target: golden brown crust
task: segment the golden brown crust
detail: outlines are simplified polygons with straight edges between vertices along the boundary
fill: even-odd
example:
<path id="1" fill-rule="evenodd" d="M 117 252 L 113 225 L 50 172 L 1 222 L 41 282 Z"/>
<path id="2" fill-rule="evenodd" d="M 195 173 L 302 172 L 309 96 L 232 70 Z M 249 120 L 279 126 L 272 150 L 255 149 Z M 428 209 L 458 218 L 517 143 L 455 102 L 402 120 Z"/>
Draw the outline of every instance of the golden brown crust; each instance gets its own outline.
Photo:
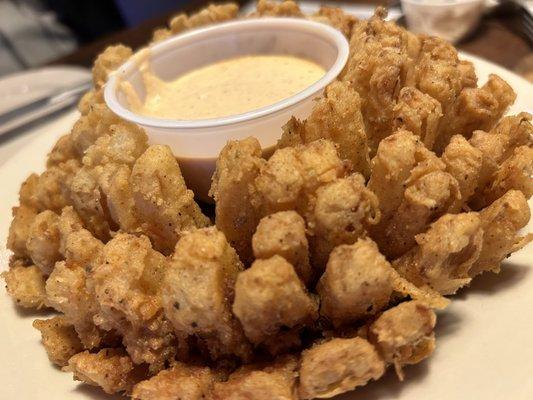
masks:
<path id="1" fill-rule="evenodd" d="M 58 316 L 45 320 L 36 319 L 33 323 L 33 327 L 41 332 L 42 339 L 42 343 L 46 351 L 51 362 L 61 367 L 67 365 L 70 358 L 84 349 L 72 325 L 65 321 L 63 317 Z"/>
<path id="2" fill-rule="evenodd" d="M 417 301 L 408 301 L 386 311 L 370 326 L 370 340 L 376 347 L 387 363 L 393 363 L 399 378 L 403 380 L 402 366 L 408 364 L 415 364 L 430 356 L 435 348 L 435 339 L 433 331 L 436 323 L 436 315 L 430 308 Z"/>
<path id="3" fill-rule="evenodd" d="M 185 400 L 201 400 L 209 398 L 216 377 L 208 367 L 204 367 L 190 366 L 186 364 L 178 362 L 168 369 L 162 371 L 150 379 L 139 382 L 133 387 L 132 398 L 138 400 L 174 400 L 178 399 Z"/>
<path id="4" fill-rule="evenodd" d="M 374 347 L 364 339 L 357 337 L 350 339 L 335 338 L 324 343 L 317 344 L 302 353 L 299 374 L 300 375 L 298 392 L 301 399 L 328 398 L 353 390 L 358 386 L 365 386 L 371 379 L 378 380 L 383 374 L 386 366 Z"/>
<path id="5" fill-rule="evenodd" d="M 370 171 L 369 149 L 363 119 L 361 113 L 361 101 L 357 92 L 347 82 L 335 81 L 326 88 L 323 98 L 319 99 L 315 105 L 309 117 L 301 124 L 293 118 L 284 129 L 284 133 L 278 143 L 278 148 L 293 146 L 298 143 L 306 144 L 321 138 L 330 140 L 337 145 L 338 151 L 340 157 L 351 162 L 353 170 L 367 177 Z"/>
<path id="6" fill-rule="evenodd" d="M 262 216 L 274 213 L 278 211 L 295 210 L 304 216 L 308 213 L 315 199 L 317 189 L 321 186 L 333 181 L 338 178 L 345 176 L 348 167 L 339 156 L 336 145 L 328 140 L 320 139 L 307 144 L 279 149 L 274 153 L 266 163 L 262 165 L 253 187 L 254 195 L 252 203 Z"/>
<path id="7" fill-rule="evenodd" d="M 245 334 L 253 343 L 258 344 L 265 341 L 280 332 L 299 328 L 312 323 L 317 317 L 317 303 L 310 297 L 291 264 L 286 261 L 282 256 L 275 255 L 268 259 L 255 261 L 250 268 L 238 274 L 235 286 L 235 300 L 233 304 L 233 312 L 242 324 Z"/>
<path id="8" fill-rule="evenodd" d="M 283 356 L 271 363 L 266 364 L 254 365 L 253 364 L 244 366 L 232 374 L 226 382 L 215 383 L 212 395 L 213 400 L 269 400 L 273 399 L 284 400 L 297 400 L 297 396 L 295 388 L 297 373 L 297 359 L 293 356 Z"/>
<path id="9" fill-rule="evenodd" d="M 38 214 L 33 220 L 30 226 L 26 243 L 26 247 L 29 255 L 35 265 L 40 268 L 43 274 L 47 276 L 51 273 L 54 267 L 55 263 L 61 259 L 60 248 L 60 239 L 58 223 L 60 217 L 49 209 Z"/>
<path id="10" fill-rule="evenodd" d="M 480 255 L 484 233 L 480 216 L 475 212 L 456 214 L 446 214 L 433 223 L 426 232 L 415 236 L 417 246 L 394 261 L 393 266 L 402 276 L 419 287 L 427 287 L 442 294 L 453 294 L 461 287 L 469 284 L 471 280 L 470 270 Z"/>
<path id="11" fill-rule="evenodd" d="M 256 7 L 257 8 L 256 12 L 252 13 L 252 16 L 268 16 L 291 17 L 300 17 L 304 15 L 300 9 L 299 5 L 295 1 L 291 0 L 271 1 L 273 0 L 258 0 Z"/>
<path id="12" fill-rule="evenodd" d="M 231 248 L 224 235 L 213 226 L 186 233 L 176 245 L 176 249 L 164 278 L 162 297 L 166 317 L 170 320 L 177 336 L 196 336 L 205 344 L 211 358 L 216 359 L 233 355 L 245 359 L 249 356 L 250 346 L 245 338 L 239 323 L 230 311 L 233 300 L 234 286 L 237 275 L 243 268 L 234 249 Z"/>
<path id="13" fill-rule="evenodd" d="M 525 226 L 530 219 L 531 213 L 527 200 L 521 191 L 511 190 L 480 212 L 481 224 L 484 231 L 482 247 L 479 257 L 471 268 L 470 273 L 472 277 L 480 273 L 487 271 L 499 272 L 501 262 L 511 253 L 518 250 L 529 243 L 533 239 L 533 235 L 530 233 L 523 238 L 518 231 Z"/>
<path id="14" fill-rule="evenodd" d="M 260 168 L 265 162 L 261 157 L 261 149 L 258 139 L 250 137 L 239 141 L 229 141 L 222 150 L 217 160 L 216 167 L 212 180 L 212 184 L 209 194 L 216 202 L 216 216 L 215 220 L 217 228 L 223 232 L 230 243 L 236 250 L 242 262 L 248 265 L 253 261 L 253 257 L 251 245 L 251 238 L 256 228 L 259 218 L 258 214 L 252 205 L 252 198 L 251 187 L 259 173 Z"/>
<path id="15" fill-rule="evenodd" d="M 102 88 L 110 74 L 119 67 L 131 57 L 133 53 L 131 48 L 118 44 L 120 45 L 111 46 L 107 47 L 96 59 L 92 70 L 93 76 L 93 81 L 95 88 Z"/>
<path id="16" fill-rule="evenodd" d="M 168 146 L 158 145 L 152 145 L 139 157 L 132 168 L 131 181 L 135 205 L 142 223 L 143 232 L 149 236 L 155 248 L 168 255 L 173 249 L 182 231 L 196 227 L 207 226 L 210 221 L 201 211 L 194 199 L 194 193 L 187 188 L 179 166 Z"/>
<path id="17" fill-rule="evenodd" d="M 39 268 L 35 265 L 25 266 L 19 263 L 15 263 L 12 267 L 0 275 L 5 280 L 7 293 L 11 296 L 17 305 L 25 308 L 40 309 L 46 306 L 47 302 L 45 290 L 45 278 Z"/>
<path id="18" fill-rule="evenodd" d="M 91 349 L 99 347 L 102 341 L 103 333 L 98 329 L 93 320 L 98 310 L 95 295 L 93 290 L 87 286 L 87 275 L 85 269 L 79 265 L 69 261 L 70 262 L 58 262 L 52 273 L 46 282 L 46 294 L 48 303 L 54 308 L 64 314 L 64 320 L 73 326 L 83 344 L 84 348 Z"/>
<path id="19" fill-rule="evenodd" d="M 68 365 L 62 369 L 65 371 L 72 372 L 75 380 L 78 380 L 90 385 L 101 387 L 106 393 L 111 394 L 129 391 L 135 383 L 134 374 L 134 367 L 131 359 L 120 350 L 114 349 L 103 349 L 96 353 L 90 353 L 86 351 L 76 354 L 68 360 Z"/>
<path id="20" fill-rule="evenodd" d="M 36 210 L 33 208 L 22 204 L 18 207 L 14 207 L 12 210 L 13 218 L 10 225 L 9 230 L 6 247 L 13 252 L 15 257 L 22 259 L 29 259 L 30 257 L 26 245 L 29 235 L 30 227 L 37 214 Z"/>
<path id="21" fill-rule="evenodd" d="M 345 178 L 341 178 L 322 186 L 317 190 L 313 208 L 307 218 L 313 265 L 318 272 L 322 272 L 327 262 L 329 254 L 337 245 L 354 243 L 358 238 L 366 236 L 368 229 L 378 223 L 380 219 L 380 213 L 377 196 L 365 187 L 364 178 L 358 174 L 352 174 Z"/>
<path id="22" fill-rule="evenodd" d="M 313 272 L 309 262 L 309 247 L 306 232 L 305 221 L 299 214 L 294 211 L 282 211 L 266 216 L 260 220 L 255 233 L 252 239 L 252 244 L 254 255 L 256 259 L 267 259 L 275 255 L 279 255 L 292 264 L 296 272 L 304 284 L 308 284 L 313 276 Z"/>
<path id="23" fill-rule="evenodd" d="M 377 313 L 387 306 L 392 292 L 391 266 L 379 252 L 376 244 L 371 239 L 359 239 L 355 244 L 338 246 L 331 253 L 326 269 L 319 282 L 317 289 L 321 302 L 321 314 L 329 318 L 335 326 L 349 325 L 359 320 Z"/>

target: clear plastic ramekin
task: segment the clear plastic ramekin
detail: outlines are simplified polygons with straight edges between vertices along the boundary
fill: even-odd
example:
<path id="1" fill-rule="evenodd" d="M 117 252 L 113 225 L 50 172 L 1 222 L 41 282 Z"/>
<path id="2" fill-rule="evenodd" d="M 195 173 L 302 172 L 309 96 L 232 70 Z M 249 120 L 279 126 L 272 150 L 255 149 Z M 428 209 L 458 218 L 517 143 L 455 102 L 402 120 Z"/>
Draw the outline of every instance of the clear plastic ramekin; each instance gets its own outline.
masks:
<path id="1" fill-rule="evenodd" d="M 211 26 L 182 34 L 165 40 L 139 52 L 112 74 L 105 87 L 105 101 L 111 110 L 123 118 L 139 125 L 145 129 L 151 143 L 169 145 L 178 160 L 187 184 L 201 200 L 206 200 L 217 158 L 220 151 L 229 140 L 255 136 L 266 152 L 275 145 L 281 134 L 281 127 L 292 117 L 307 118 L 313 106 L 313 100 L 322 95 L 323 89 L 336 78 L 346 63 L 350 49 L 346 38 L 337 30 L 325 24 L 296 18 L 261 18 L 240 20 Z M 126 97 L 120 87 L 120 82 L 128 81 L 142 100 L 145 94 L 140 68 L 142 64 L 148 62 L 153 72 L 164 80 L 171 80 L 193 69 L 228 58 L 256 54 L 287 54 L 309 59 L 323 66 L 327 72 L 322 78 L 299 93 L 271 105 L 241 114 L 219 118 L 200 120 L 181 120 L 147 117 L 130 111 Z"/>

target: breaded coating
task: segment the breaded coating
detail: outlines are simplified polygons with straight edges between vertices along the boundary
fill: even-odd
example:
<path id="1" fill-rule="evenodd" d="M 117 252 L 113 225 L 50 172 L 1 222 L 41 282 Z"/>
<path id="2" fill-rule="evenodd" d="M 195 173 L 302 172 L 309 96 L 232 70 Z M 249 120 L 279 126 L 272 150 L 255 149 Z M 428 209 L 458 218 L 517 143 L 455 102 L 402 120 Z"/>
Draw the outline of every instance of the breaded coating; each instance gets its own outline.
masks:
<path id="1" fill-rule="evenodd" d="M 71 129 L 71 139 L 76 150 L 80 157 L 82 157 L 90 146 L 94 144 L 99 137 L 110 133 L 110 127 L 123 121 L 108 108 L 105 103 L 96 103 L 91 105 L 87 113 L 81 116 Z"/>
<path id="2" fill-rule="evenodd" d="M 96 89 L 102 88 L 108 79 L 110 74 L 118 68 L 130 58 L 133 54 L 132 49 L 123 45 L 119 44 L 117 45 L 107 47 L 103 52 L 99 54 L 94 63 L 92 70 L 93 78 L 93 82 Z"/>
<path id="3" fill-rule="evenodd" d="M 104 244 L 96 238 L 86 229 L 81 229 L 70 233 L 66 236 L 64 244 L 64 254 L 66 261 L 76 263 L 88 272 L 89 272 L 98 267 L 102 261 L 102 255 Z"/>
<path id="4" fill-rule="evenodd" d="M 319 10 L 314 14 L 308 17 L 310 19 L 314 21 L 321 22 L 332 26 L 340 31 L 348 38 L 350 37 L 352 28 L 354 24 L 358 22 L 358 19 L 353 15 L 349 13 L 344 12 L 342 8 L 334 7 L 321 6 Z"/>
<path id="5" fill-rule="evenodd" d="M 376 244 L 370 239 L 358 239 L 356 243 L 349 245 L 342 245 L 335 248 L 331 253 L 325 272 L 322 276 L 317 287 L 317 291 L 320 297 L 321 303 L 320 313 L 331 321 L 336 328 L 342 325 L 349 325 L 363 318 L 377 313 L 387 306 L 392 293 L 391 266 L 380 253 Z"/>
<path id="6" fill-rule="evenodd" d="M 150 379 L 142 381 L 134 386 L 132 394 L 132 398 L 136 400 L 174 400 L 178 399 L 185 400 L 201 400 L 209 398 L 215 379 L 213 372 L 207 367 L 193 366 L 178 362 L 168 369 L 162 371 Z"/>
<path id="7" fill-rule="evenodd" d="M 127 234 L 118 234 L 104 246 L 103 263 L 91 272 L 90 281 L 94 288 L 99 308 L 98 314 L 94 318 L 95 323 L 104 330 L 114 330 L 123 336 L 123 343 L 134 364 L 144 363 L 154 364 L 153 369 L 160 370 L 164 362 L 172 356 L 175 350 L 172 346 L 173 339 L 172 328 L 169 322 L 164 319 L 160 293 L 164 275 L 168 266 L 167 261 L 163 255 L 152 249 L 149 239 L 143 235 L 139 237 Z"/>
<path id="8" fill-rule="evenodd" d="M 449 305 L 451 301 L 443 296 L 438 292 L 427 286 L 422 287 L 418 287 L 403 277 L 393 268 L 391 272 L 392 285 L 394 290 L 392 297 L 392 299 L 409 297 L 414 300 L 416 300 L 434 309 L 445 309 Z"/>
<path id="9" fill-rule="evenodd" d="M 482 222 L 477 212 L 457 214 L 446 214 L 433 223 L 426 232 L 415 237 L 417 246 L 393 262 L 393 267 L 405 278 L 419 287 L 428 287 L 444 295 L 454 294 L 460 288 L 469 284 L 471 280 L 469 272 L 479 256 L 482 248 L 483 236 Z"/>
<path id="10" fill-rule="evenodd" d="M 33 265 L 27 267 L 17 263 L 7 270 L 0 274 L 6 283 L 6 291 L 13 299 L 17 305 L 25 308 L 40 309 L 46 306 L 47 302 L 45 290 L 45 279 L 40 269 Z"/>
<path id="11" fill-rule="evenodd" d="M 244 359 L 249 356 L 250 346 L 246 339 L 238 322 L 231 313 L 231 305 L 233 301 L 235 279 L 243 267 L 234 249 L 230 246 L 223 233 L 214 226 L 185 233 L 178 242 L 163 283 L 162 298 L 166 317 L 171 321 L 177 336 L 197 336 L 205 343 L 212 359 L 233 355 Z"/>
<path id="12" fill-rule="evenodd" d="M 253 204 L 263 217 L 278 211 L 295 210 L 305 216 L 314 200 L 316 190 L 321 186 L 338 178 L 345 176 L 347 167 L 339 157 L 335 144 L 329 140 L 321 139 L 305 145 L 278 149 L 261 168 L 259 176 L 255 179 Z"/>
<path id="13" fill-rule="evenodd" d="M 476 131 L 470 140 L 471 144 L 482 151 L 483 155 L 492 161 L 497 164 L 506 159 L 512 154 L 515 148 L 527 144 L 531 145 L 533 140 L 533 126 L 531 122 L 532 117 L 529 113 L 523 112 L 516 115 L 503 117 L 494 128 L 487 132 L 481 131 Z"/>
<path id="14" fill-rule="evenodd" d="M 399 131 L 380 142 L 376 155 L 372 160 L 372 172 L 368 184 L 368 189 L 378 197 L 381 214 L 381 222 L 383 223 L 389 220 L 391 216 L 395 213 L 402 202 L 406 184 L 412 170 L 417 164 L 437 157 L 424 146 L 419 137 L 407 131 Z"/>
<path id="15" fill-rule="evenodd" d="M 59 138 L 50 152 L 47 157 L 47 167 L 57 166 L 68 161 L 69 160 L 78 158 L 78 154 L 75 148 L 70 134 L 65 134 Z"/>
<path id="16" fill-rule="evenodd" d="M 99 310 L 93 290 L 87 286 L 87 273 L 83 267 L 75 263 L 62 261 L 57 263 L 52 273 L 46 282 L 46 292 L 47 300 L 50 306 L 63 313 L 65 321 L 72 325 L 83 345 L 87 349 L 91 349 L 99 347 L 102 340 L 103 334 L 96 326 L 93 321 L 94 317 Z"/>
<path id="17" fill-rule="evenodd" d="M 519 250 L 533 240 L 533 233 L 523 237 L 517 232 L 522 228 L 527 225 L 531 215 L 527 200 L 522 192 L 517 190 L 511 190 L 480 212 L 481 224 L 484 231 L 482 247 L 479 257 L 470 270 L 470 276 L 474 276 L 480 273 L 487 271 L 499 272 L 501 262 L 512 253 Z"/>
<path id="18" fill-rule="evenodd" d="M 238 4 L 234 3 L 227 3 L 223 4 L 212 4 L 189 17 L 189 28 L 210 24 L 217 23 L 232 19 L 236 17 L 238 12 Z M 171 26 L 172 29 L 172 23 Z"/>
<path id="19" fill-rule="evenodd" d="M 444 165 L 437 159 L 438 163 L 435 167 L 428 164 L 422 164 L 412 170 L 410 178 L 406 182 L 406 187 L 403 200 L 398 209 L 384 225 L 382 231 L 374 232 L 373 238 L 378 244 L 382 253 L 389 258 L 392 259 L 400 256 L 416 245 L 415 235 L 425 231 L 432 222 L 446 213 L 457 209 L 460 201 L 460 195 L 458 182 L 452 175 L 439 169 Z"/>
<path id="20" fill-rule="evenodd" d="M 72 206 L 67 206 L 62 209 L 58 220 L 57 225 L 59 232 L 60 242 L 59 251 L 64 257 L 66 253 L 66 243 L 69 235 L 80 230 L 84 229 L 83 222 Z"/>
<path id="21" fill-rule="evenodd" d="M 459 71 L 461 78 L 461 85 L 463 88 L 476 87 L 477 85 L 477 78 L 474 66 L 472 62 L 464 60 L 459 60 L 459 63 L 457 67 Z"/>
<path id="22" fill-rule="evenodd" d="M 366 188 L 364 178 L 359 174 L 353 174 L 345 178 L 341 178 L 319 188 L 316 192 L 316 200 L 312 211 L 307 219 L 310 236 L 312 263 L 315 269 L 320 272 L 324 269 L 331 251 L 337 246 L 343 244 L 352 244 L 359 238 L 366 235 L 367 229 L 379 222 L 380 218 L 379 204 L 376 195 Z"/>
<path id="23" fill-rule="evenodd" d="M 400 304 L 384 312 L 375 322 L 370 325 L 370 339 L 387 363 L 393 363 L 400 381 L 404 378 L 401 366 L 418 363 L 432 354 L 435 348 L 435 337 L 433 330 L 436 324 L 436 315 L 428 306 L 416 301 L 409 301 Z"/>
<path id="24" fill-rule="evenodd" d="M 150 44 L 153 44 L 167 39 L 171 37 L 173 33 L 170 29 L 168 29 L 165 27 L 160 27 L 156 29 L 152 32 L 152 36 Z M 176 29 L 177 28 L 181 25 L 178 22 Z M 177 18 L 178 16 L 174 17 Z M 186 18 L 186 16 L 183 17 Z"/>
<path id="25" fill-rule="evenodd" d="M 282 257 L 275 254 L 272 258 L 261 260 L 256 260 L 249 269 L 240 273 L 235 284 L 235 300 L 233 304 L 233 312 L 242 324 L 246 336 L 255 344 L 263 342 L 284 330 L 297 329 L 303 326 L 311 324 L 317 317 L 317 305 L 315 300 L 310 297 L 291 264 Z"/>
<path id="26" fill-rule="evenodd" d="M 62 369 L 65 371 L 72 372 L 75 380 L 78 380 L 90 385 L 101 387 L 104 392 L 111 394 L 128 391 L 132 388 L 135 383 L 134 368 L 132 361 L 121 349 L 111 349 L 107 348 L 101 350 L 97 353 L 90 353 L 86 351 L 77 354 L 70 358 L 67 366 Z"/>
<path id="27" fill-rule="evenodd" d="M 441 108 L 445 116 L 450 111 L 463 87 L 463 76 L 458 57 L 457 50 L 449 43 L 441 38 L 425 36 L 421 38 L 421 45 L 414 73 L 414 84 L 421 92 L 426 94 L 437 100 L 441 104 Z"/>
<path id="28" fill-rule="evenodd" d="M 37 214 L 36 210 L 30 207 L 23 205 L 21 205 L 12 209 L 13 218 L 10 224 L 6 247 L 13 252 L 16 258 L 26 259 L 30 257 L 26 247 L 26 243 L 30 232 L 31 225 Z"/>
<path id="29" fill-rule="evenodd" d="M 483 192 L 484 204 L 490 204 L 510 190 L 520 190 L 528 200 L 533 194 L 533 147 L 525 145 L 515 149 L 514 154 L 504 161 L 493 176 L 491 185 Z"/>
<path id="30" fill-rule="evenodd" d="M 77 108 L 81 115 L 87 115 L 91 109 L 95 104 L 101 104 L 105 103 L 104 97 L 103 88 L 96 89 L 94 88 L 84 94 L 78 103 Z"/>
<path id="31" fill-rule="evenodd" d="M 50 210 L 46 210 L 38 214 L 33 220 L 30 226 L 26 243 L 27 251 L 33 262 L 42 272 L 46 277 L 52 272 L 55 263 L 61 259 L 60 246 L 60 239 L 58 223 L 59 223 L 59 216 Z"/>
<path id="32" fill-rule="evenodd" d="M 487 82 L 481 88 L 464 88 L 455 101 L 450 111 L 446 113 L 441 123 L 441 129 L 434 149 L 438 153 L 442 152 L 452 136 L 458 134 L 470 138 L 475 130 L 490 130 L 503 115 L 514 101 L 516 96 L 513 90 L 506 82 L 496 75 L 491 74 Z"/>
<path id="33" fill-rule="evenodd" d="M 130 182 L 131 171 L 130 167 L 124 164 L 117 164 L 111 163 L 97 168 L 98 172 L 98 183 L 101 191 L 105 197 L 105 205 L 110 219 L 124 232 L 135 233 L 141 231 L 141 223 L 134 199 L 132 186 Z"/>
<path id="34" fill-rule="evenodd" d="M 59 165 L 50 167 L 40 175 L 33 174 L 28 177 L 21 187 L 19 195 L 21 204 L 27 205 L 40 211 L 49 210 L 59 213 L 63 207 L 68 205 L 70 200 L 65 192 L 64 188 L 66 184 L 76 173 L 80 167 L 78 160 L 70 160 Z"/>
<path id="35" fill-rule="evenodd" d="M 147 148 L 148 139 L 144 130 L 135 124 L 127 122 L 122 122 L 109 126 L 109 133 L 101 136 L 97 138 L 94 144 L 88 147 L 83 158 L 83 164 L 90 167 L 112 163 L 125 164 L 132 167 L 134 163 L 143 153 Z"/>
<path id="36" fill-rule="evenodd" d="M 19 191 L 19 199 L 20 205 L 24 205 L 31 208 L 35 209 L 37 211 L 41 210 L 42 212 L 43 207 L 36 195 L 39 181 L 39 175 L 35 173 L 31 173 L 25 180 L 21 185 Z"/>
<path id="37" fill-rule="evenodd" d="M 103 241 L 107 241 L 111 235 L 112 226 L 109 224 L 113 222 L 109 217 L 104 198 L 97 181 L 97 177 L 92 169 L 87 167 L 82 167 L 67 184 L 68 194 L 74 208 L 86 227 L 94 236 Z"/>
<path id="38" fill-rule="evenodd" d="M 277 148 L 292 147 L 302 144 L 304 141 L 306 136 L 305 127 L 305 120 L 301 121 L 293 116 L 292 116 L 286 124 L 282 126 L 282 137 L 278 140 L 277 144 Z"/>
<path id="39" fill-rule="evenodd" d="M 372 379 L 377 380 L 384 374 L 385 364 L 373 346 L 363 338 L 356 337 L 348 339 L 335 338 L 324 343 L 316 344 L 311 348 L 302 352 L 299 374 L 300 378 L 298 391 L 300 399 L 329 398 L 350 391 L 359 386 L 364 386 Z"/>
<path id="40" fill-rule="evenodd" d="M 299 214 L 294 211 L 282 211 L 264 217 L 259 223 L 252 239 L 252 244 L 254 255 L 256 259 L 267 259 L 275 255 L 281 256 L 291 264 L 300 278 L 306 285 L 314 275 L 309 262 L 309 247 L 306 235 L 305 221 Z"/>
<path id="41" fill-rule="evenodd" d="M 199 207 L 194 200 L 194 193 L 187 188 L 178 163 L 168 146 L 160 145 L 152 145 L 138 158 L 133 167 L 131 177 L 131 181 L 135 203 L 142 225 L 143 232 L 150 237 L 155 249 L 167 254 L 172 251 L 182 231 L 196 227 L 207 226 L 210 222 L 208 218 L 203 215 Z"/>
<path id="42" fill-rule="evenodd" d="M 442 154 L 441 159 L 446 165 L 446 171 L 454 177 L 458 183 L 461 196 L 461 205 L 465 205 L 474 193 L 477 187 L 483 163 L 483 156 L 482 152 L 474 147 L 461 135 L 454 135 Z"/>
<path id="43" fill-rule="evenodd" d="M 224 4 L 211 4 L 198 12 L 193 14 L 188 17 L 184 14 L 180 14 L 172 18 L 169 22 L 169 27 L 172 34 L 176 34 L 186 30 L 216 23 L 227 21 L 236 18 L 239 7 L 237 3 L 228 3 Z"/>
<path id="44" fill-rule="evenodd" d="M 393 110 L 394 116 L 393 127 L 393 131 L 402 130 L 407 130 L 419 137 L 422 142 L 428 149 L 432 149 L 438 134 L 439 123 L 443 114 L 441 106 L 439 102 L 430 96 L 421 92 L 417 89 L 413 87 L 405 87 L 400 90 L 397 102 Z"/>
<path id="45" fill-rule="evenodd" d="M 262 16 L 267 16 L 290 17 L 303 17 L 304 15 L 300 9 L 298 3 L 292 0 L 283 0 L 279 1 L 273 0 L 258 0 L 256 6 L 256 11 L 250 15 L 255 17 Z"/>
<path id="46" fill-rule="evenodd" d="M 99 185 L 102 207 L 102 211 L 107 213 L 106 218 L 110 219 L 110 225 L 116 224 L 122 230 L 126 232 L 135 232 L 139 230 L 140 223 L 133 196 L 133 190 L 130 182 L 131 168 L 135 162 L 147 148 L 147 137 L 144 130 L 133 124 L 124 122 L 109 127 L 109 133 L 99 137 L 94 144 L 88 148 L 83 159 L 84 165 L 90 168 L 91 174 Z"/>
<path id="47" fill-rule="evenodd" d="M 259 173 L 259 169 L 265 162 L 261 157 L 261 148 L 259 142 L 256 138 L 250 137 L 239 141 L 229 141 L 221 151 L 216 163 L 216 168 L 212 180 L 212 184 L 209 194 L 214 198 L 216 205 L 216 216 L 215 220 L 217 228 L 222 231 L 243 262 L 248 266 L 253 260 L 251 244 L 251 239 L 259 219 L 256 211 L 252 205 L 251 187 Z"/>
<path id="48" fill-rule="evenodd" d="M 362 112 L 372 156 L 374 154 L 380 141 L 392 133 L 393 117 L 393 110 L 398 98 L 400 89 L 408 83 L 409 71 L 413 66 L 413 58 L 418 54 L 420 46 L 420 40 L 414 35 L 399 27 L 395 24 L 384 20 L 386 13 L 384 9 L 378 8 L 374 16 L 366 21 L 361 21 L 353 26 L 350 41 L 350 56 L 346 66 L 341 76 L 341 80 L 348 81 L 356 89 L 361 98 Z"/>
<path id="49" fill-rule="evenodd" d="M 216 383 L 212 395 L 213 400 L 246 400 L 250 399 L 257 400 L 298 400 L 295 388 L 298 367 L 296 357 L 288 355 L 279 358 L 271 363 L 254 365 L 254 364 L 245 365 L 235 372 L 231 374 L 227 381 Z"/>
<path id="50" fill-rule="evenodd" d="M 66 366 L 70 358 L 79 352 L 83 351 L 83 347 L 72 325 L 67 322 L 60 315 L 52 318 L 44 320 L 36 319 L 33 323 L 33 327 L 41 332 L 42 340 L 43 345 L 51 362 L 59 366 Z"/>
<path id="51" fill-rule="evenodd" d="M 363 120 L 360 109 L 362 104 L 359 95 L 347 82 L 335 81 L 326 88 L 324 97 L 318 100 L 309 116 L 303 123 L 300 129 L 291 129 L 290 124 L 285 130 L 278 144 L 280 148 L 299 143 L 307 144 L 322 138 L 330 140 L 337 144 L 339 156 L 344 160 L 350 160 L 353 170 L 368 177 L 370 169 L 369 149 Z"/>
<path id="52" fill-rule="evenodd" d="M 168 29 L 164 27 L 154 30 L 152 38 L 152 43 L 167 39 L 172 36 L 183 32 L 187 30 L 203 26 L 227 21 L 236 18 L 239 8 L 238 4 L 234 3 L 227 3 L 225 4 L 211 4 L 197 12 L 189 16 L 183 13 L 173 16 L 168 23 L 169 28 Z"/>
<path id="53" fill-rule="evenodd" d="M 469 205 L 478 211 L 484 204 L 484 200 L 483 193 L 492 182 L 492 178 L 502 163 L 514 153 L 515 148 L 525 145 L 531 146 L 533 142 L 533 126 L 531 123 L 531 115 L 527 113 L 521 113 L 515 116 L 509 116 L 502 118 L 498 124 L 489 132 L 479 131 L 475 131 L 470 141 L 473 146 L 481 151 L 483 155 L 483 163 L 476 193 Z"/>

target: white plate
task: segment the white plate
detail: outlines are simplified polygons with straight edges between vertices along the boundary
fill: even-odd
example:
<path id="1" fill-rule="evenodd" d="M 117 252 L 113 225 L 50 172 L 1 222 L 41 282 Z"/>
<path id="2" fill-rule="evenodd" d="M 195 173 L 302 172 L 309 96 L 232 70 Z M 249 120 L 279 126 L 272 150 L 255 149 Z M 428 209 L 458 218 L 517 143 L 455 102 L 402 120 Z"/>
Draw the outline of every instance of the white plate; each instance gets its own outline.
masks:
<path id="1" fill-rule="evenodd" d="M 406 380 L 400 384 L 390 371 L 383 379 L 340 397 L 345 400 L 423 400 L 481 399 L 486 400 L 529 400 L 533 398 L 533 346 L 531 340 L 533 329 L 533 273 L 530 268 L 533 260 L 533 245 L 507 259 L 501 275 L 487 274 L 477 279 L 470 288 L 454 298 L 451 306 L 439 315 L 437 323 L 437 350 L 430 359 L 416 366 L 406 368 Z M 0 399 L 52 399 L 56 400 L 111 399 L 99 391 L 73 382 L 70 374 L 61 372 L 50 364 L 40 343 L 39 333 L 30 326 L 37 313 L 17 311 L 1 286 L 0 295 L 0 316 L 1 320 L 0 349 L 2 364 L 0 371 Z M 45 155 L 60 134 L 70 128 L 77 115 L 73 112 L 38 128 L 37 138 L 0 168 L 0 181 L 2 185 L 2 195 L 0 199 L 0 241 L 4 244 L 11 218 L 10 208 L 16 204 L 19 185 L 29 173 L 43 169 Z M 480 59 L 464 56 L 475 62 L 480 81 L 484 81 L 489 73 L 497 73 L 514 87 L 518 95 L 517 104 L 512 108 L 511 113 L 533 109 L 533 93 L 531 84 L 508 71 Z M 4 270 L 7 266 L 7 252 L 2 248 L 0 259 Z M 530 221 L 526 231 L 532 231 L 533 225 Z"/>

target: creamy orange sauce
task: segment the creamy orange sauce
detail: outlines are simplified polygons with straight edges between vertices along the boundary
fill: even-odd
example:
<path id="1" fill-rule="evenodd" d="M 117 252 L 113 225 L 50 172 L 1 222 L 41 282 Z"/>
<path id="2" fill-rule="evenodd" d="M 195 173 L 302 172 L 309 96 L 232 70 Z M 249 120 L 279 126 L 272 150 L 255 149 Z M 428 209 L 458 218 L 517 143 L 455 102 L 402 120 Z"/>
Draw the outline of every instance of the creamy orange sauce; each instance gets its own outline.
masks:
<path id="1" fill-rule="evenodd" d="M 140 101 L 131 87 L 124 84 L 122 88 L 130 105 L 131 110 L 142 115 L 169 119 L 192 120 L 215 118 L 239 114 L 267 106 L 287 98 L 303 90 L 324 76 L 326 70 L 321 66 L 306 59 L 285 55 L 255 55 L 228 59 L 193 70 L 171 81 L 165 81 L 156 76 L 147 67 L 141 72 L 146 90 L 145 101 Z"/>

